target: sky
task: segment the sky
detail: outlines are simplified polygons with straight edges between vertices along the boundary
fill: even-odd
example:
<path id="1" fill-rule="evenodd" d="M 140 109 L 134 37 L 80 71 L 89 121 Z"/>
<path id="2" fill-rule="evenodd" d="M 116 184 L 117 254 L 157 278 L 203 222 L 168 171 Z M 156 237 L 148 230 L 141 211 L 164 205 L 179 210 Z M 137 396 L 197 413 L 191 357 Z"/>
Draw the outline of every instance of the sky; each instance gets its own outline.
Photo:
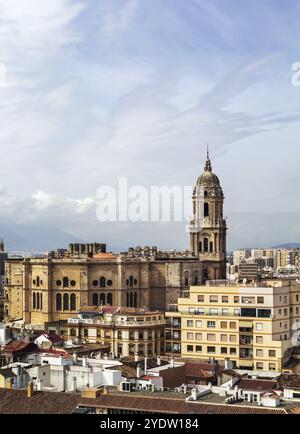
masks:
<path id="1" fill-rule="evenodd" d="M 292 85 L 292 65 L 300 60 L 300 0 L 242 0 L 52 0 L 48 3 L 37 0 L 0 0 L 0 62 L 6 73 L 0 82 L 0 222 L 8 222 L 52 225 L 85 240 L 105 241 L 119 247 L 140 244 L 160 244 L 165 248 L 185 248 L 188 244 L 184 222 L 175 228 L 164 224 L 102 223 L 97 221 L 95 205 L 97 189 L 104 185 L 115 186 L 120 177 L 127 177 L 129 185 L 167 185 L 192 186 L 203 170 L 207 144 L 209 144 L 213 168 L 220 178 L 226 197 L 225 211 L 228 217 L 230 247 L 237 247 L 252 243 L 300 242 L 299 225 L 293 223 L 300 212 L 300 145 L 300 88 Z M 275 213 L 278 217 L 276 226 L 267 224 Z M 251 220 L 248 215 L 262 216 Z"/>

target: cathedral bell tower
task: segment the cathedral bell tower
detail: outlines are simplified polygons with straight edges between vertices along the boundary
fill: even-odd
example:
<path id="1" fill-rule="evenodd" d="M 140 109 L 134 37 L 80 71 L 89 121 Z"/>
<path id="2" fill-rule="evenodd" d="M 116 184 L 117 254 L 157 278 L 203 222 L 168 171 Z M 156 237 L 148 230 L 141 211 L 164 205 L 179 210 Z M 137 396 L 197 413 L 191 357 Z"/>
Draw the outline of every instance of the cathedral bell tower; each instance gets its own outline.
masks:
<path id="1" fill-rule="evenodd" d="M 209 280 L 226 279 L 226 234 L 227 230 L 226 221 L 223 216 L 224 195 L 218 178 L 212 171 L 212 166 L 208 150 L 207 153 L 207 158 L 203 174 L 198 178 L 196 186 L 193 192 L 193 216 L 189 227 L 190 239 L 190 251 L 199 256 L 199 258 L 203 263 L 203 282 Z"/>

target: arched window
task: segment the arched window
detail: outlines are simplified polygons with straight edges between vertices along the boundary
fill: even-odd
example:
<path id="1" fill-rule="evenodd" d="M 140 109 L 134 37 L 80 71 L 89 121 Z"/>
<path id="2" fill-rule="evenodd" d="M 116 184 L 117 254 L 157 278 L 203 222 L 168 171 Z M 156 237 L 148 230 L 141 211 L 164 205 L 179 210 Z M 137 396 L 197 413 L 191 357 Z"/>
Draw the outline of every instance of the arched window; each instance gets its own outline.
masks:
<path id="1" fill-rule="evenodd" d="M 36 309 L 36 294 L 37 293 L 33 292 L 33 309 Z"/>
<path id="2" fill-rule="evenodd" d="M 205 202 L 204 205 L 204 217 L 208 217 L 209 215 L 209 204 Z"/>
<path id="3" fill-rule="evenodd" d="M 131 288 L 133 286 L 134 280 L 133 276 L 130 276 L 129 280 L 130 286 Z"/>
<path id="4" fill-rule="evenodd" d="M 93 305 L 96 306 L 98 305 L 98 295 L 99 294 L 95 293 L 93 295 Z"/>
<path id="5" fill-rule="evenodd" d="M 208 238 L 205 238 L 204 241 L 204 252 L 208 252 L 209 247 L 209 243 Z"/>
<path id="6" fill-rule="evenodd" d="M 204 280 L 208 280 L 209 278 L 209 273 L 208 269 L 204 269 Z"/>
<path id="7" fill-rule="evenodd" d="M 76 328 L 75 330 L 74 328 L 70 330 L 70 336 L 75 337 L 76 335 Z"/>
<path id="8" fill-rule="evenodd" d="M 112 293 L 108 293 L 107 296 L 107 304 L 112 306 L 113 304 L 113 298 Z"/>
<path id="9" fill-rule="evenodd" d="M 197 285 L 198 283 L 198 270 L 195 270 L 194 275 L 194 284 Z"/>
<path id="10" fill-rule="evenodd" d="M 133 293 L 131 291 L 130 296 L 130 307 L 134 307 Z"/>
<path id="11" fill-rule="evenodd" d="M 64 294 L 63 297 L 63 309 L 64 311 L 69 310 L 69 296 L 68 294 Z"/>
<path id="12" fill-rule="evenodd" d="M 106 294 L 102 293 L 100 295 L 100 304 L 105 305 L 106 300 L 105 299 L 105 295 Z"/>
<path id="13" fill-rule="evenodd" d="M 64 277 L 63 280 L 63 287 L 66 288 L 69 286 L 69 281 L 68 277 Z"/>
<path id="14" fill-rule="evenodd" d="M 43 295 L 41 292 L 40 297 L 40 308 L 42 311 L 43 307 Z"/>
<path id="15" fill-rule="evenodd" d="M 36 286 L 39 287 L 40 285 L 40 280 L 39 276 L 37 276 L 36 281 Z"/>
<path id="16" fill-rule="evenodd" d="M 36 308 L 39 309 L 40 309 L 40 295 L 38 292 L 36 295 L 37 299 L 36 297 Z"/>
<path id="17" fill-rule="evenodd" d="M 72 293 L 70 297 L 70 309 L 71 311 L 75 311 L 76 309 L 76 294 L 74 293 Z"/>
<path id="18" fill-rule="evenodd" d="M 199 252 L 202 253 L 202 248 L 203 250 L 202 243 L 202 242 L 199 242 Z"/>
<path id="19" fill-rule="evenodd" d="M 61 311 L 62 309 L 62 297 L 60 293 L 59 292 L 56 296 L 56 309 L 57 311 Z"/>
<path id="20" fill-rule="evenodd" d="M 213 252 L 213 242 L 210 242 L 210 252 Z"/>
<path id="21" fill-rule="evenodd" d="M 187 270 L 184 274 L 184 278 L 185 286 L 189 286 L 189 273 Z"/>
<path id="22" fill-rule="evenodd" d="M 137 296 L 137 292 L 135 292 L 134 295 L 134 307 L 137 307 L 138 303 Z"/>
<path id="23" fill-rule="evenodd" d="M 130 301 L 129 298 L 129 294 L 127 291 L 126 296 L 126 306 L 129 307 L 131 307 L 129 305 Z"/>
<path id="24" fill-rule="evenodd" d="M 100 286 L 101 288 L 106 287 L 106 281 L 105 277 L 102 276 L 100 279 Z"/>
<path id="25" fill-rule="evenodd" d="M 208 196 L 208 192 L 206 190 L 204 193 L 205 198 L 206 197 Z"/>

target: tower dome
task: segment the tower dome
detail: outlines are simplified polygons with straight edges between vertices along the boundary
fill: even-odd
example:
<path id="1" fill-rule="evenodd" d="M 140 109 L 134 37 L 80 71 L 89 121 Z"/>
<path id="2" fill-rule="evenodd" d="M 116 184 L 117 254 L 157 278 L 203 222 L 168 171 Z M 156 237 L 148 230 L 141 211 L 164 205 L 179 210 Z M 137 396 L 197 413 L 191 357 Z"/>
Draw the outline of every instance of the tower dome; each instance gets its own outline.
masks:
<path id="1" fill-rule="evenodd" d="M 198 186 L 213 187 L 218 187 L 220 186 L 220 182 L 218 177 L 212 172 L 212 168 L 211 161 L 209 156 L 209 152 L 207 152 L 207 158 L 206 163 L 204 169 L 204 173 L 198 178 L 197 183 Z"/>

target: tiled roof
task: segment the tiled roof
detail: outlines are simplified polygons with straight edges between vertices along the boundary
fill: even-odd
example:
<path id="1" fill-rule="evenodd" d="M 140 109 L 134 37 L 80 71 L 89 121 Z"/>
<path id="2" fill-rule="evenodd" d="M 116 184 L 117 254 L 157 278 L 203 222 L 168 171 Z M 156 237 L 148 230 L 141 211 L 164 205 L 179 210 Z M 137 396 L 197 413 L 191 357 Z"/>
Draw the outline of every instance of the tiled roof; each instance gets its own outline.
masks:
<path id="1" fill-rule="evenodd" d="M 186 362 L 185 367 L 185 373 L 186 377 L 199 378 L 211 376 L 213 375 L 213 367 L 212 365 L 208 363 L 198 362 Z M 222 372 L 224 368 L 220 366 L 218 366 L 218 373 Z"/>
<path id="2" fill-rule="evenodd" d="M 300 375 L 294 374 L 283 374 L 278 378 L 278 382 L 281 387 L 292 388 L 300 388 Z"/>
<path id="3" fill-rule="evenodd" d="M 50 392 L 35 392 L 31 399 L 27 398 L 27 390 L 14 390 L 0 389 L 0 414 L 70 414 L 77 405 L 81 399 L 81 395 L 73 394 Z"/>
<path id="4" fill-rule="evenodd" d="M 268 392 L 272 392 L 276 389 L 277 385 L 277 381 L 275 380 L 264 380 L 256 379 L 258 380 L 252 379 L 247 379 L 243 378 L 239 380 L 237 384 L 239 388 L 248 391 Z"/>
<path id="5" fill-rule="evenodd" d="M 22 353 L 31 352 L 35 350 L 39 351 L 37 345 L 31 342 L 25 342 L 21 340 L 15 340 L 5 346 L 2 351 L 3 354 L 7 353 L 24 352 Z"/>

